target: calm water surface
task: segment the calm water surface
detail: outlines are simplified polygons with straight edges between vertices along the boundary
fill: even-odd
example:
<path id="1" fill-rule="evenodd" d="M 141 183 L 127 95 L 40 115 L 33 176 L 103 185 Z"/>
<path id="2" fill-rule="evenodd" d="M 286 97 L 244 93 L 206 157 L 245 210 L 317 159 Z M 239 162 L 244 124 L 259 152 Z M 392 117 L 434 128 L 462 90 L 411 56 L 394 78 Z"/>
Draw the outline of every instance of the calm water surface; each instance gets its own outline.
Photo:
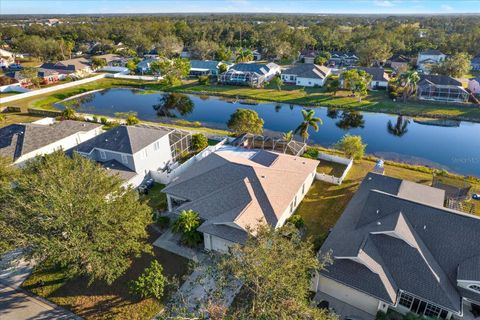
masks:
<path id="1" fill-rule="evenodd" d="M 405 117 L 401 118 L 395 115 L 363 112 L 352 112 L 322 108 L 315 108 L 317 115 L 324 120 L 319 132 L 310 131 L 310 141 L 325 146 L 331 146 L 345 134 L 360 135 L 367 144 L 367 152 L 387 159 L 438 167 L 463 174 L 480 176 L 480 123 L 458 122 L 448 123 L 451 127 L 421 124 Z M 228 100 L 218 97 L 161 93 L 146 94 L 136 90 L 116 88 L 89 94 L 69 102 L 80 112 L 111 116 L 121 112 L 135 112 L 141 120 L 164 122 L 165 120 L 175 118 L 202 122 L 206 127 L 225 128 L 230 115 L 238 108 L 254 109 L 265 122 L 264 128 L 272 131 L 286 132 L 295 128 L 302 120 L 302 106 L 272 103 L 245 104 L 240 101 Z"/>

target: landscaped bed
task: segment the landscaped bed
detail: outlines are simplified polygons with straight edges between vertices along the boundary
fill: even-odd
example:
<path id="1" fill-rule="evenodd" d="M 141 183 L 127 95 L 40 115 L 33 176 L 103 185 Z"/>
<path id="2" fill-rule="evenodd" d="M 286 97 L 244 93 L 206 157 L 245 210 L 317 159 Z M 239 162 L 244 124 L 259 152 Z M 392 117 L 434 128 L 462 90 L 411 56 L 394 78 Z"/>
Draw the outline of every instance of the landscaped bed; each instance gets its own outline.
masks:
<path id="1" fill-rule="evenodd" d="M 149 266 L 152 259 L 157 259 L 163 267 L 164 272 L 167 276 L 179 278 L 180 284 L 189 270 L 189 260 L 158 248 L 154 247 L 153 254 L 144 254 L 140 257 L 134 259 L 130 269 L 110 286 L 100 281 L 95 281 L 89 287 L 87 279 L 81 278 L 67 279 L 64 272 L 57 268 L 51 267 L 43 268 L 39 266 L 23 284 L 23 288 L 49 300 L 56 304 L 71 310 L 85 319 L 150 319 L 162 309 L 167 297 L 160 301 L 151 298 L 140 301 L 133 299 L 129 293 L 129 281 L 137 279 L 145 267 Z M 150 227 L 150 241 L 153 242 L 161 233 Z M 168 291 L 167 295 L 173 293 Z"/>

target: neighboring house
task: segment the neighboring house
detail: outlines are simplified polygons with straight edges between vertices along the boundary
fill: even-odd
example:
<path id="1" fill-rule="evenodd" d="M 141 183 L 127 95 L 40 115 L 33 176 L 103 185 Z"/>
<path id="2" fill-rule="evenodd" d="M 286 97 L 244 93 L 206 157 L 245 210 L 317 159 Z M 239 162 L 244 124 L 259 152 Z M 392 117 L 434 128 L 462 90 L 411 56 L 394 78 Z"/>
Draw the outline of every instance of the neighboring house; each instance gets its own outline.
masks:
<path id="1" fill-rule="evenodd" d="M 143 73 L 141 74 L 150 72 L 150 67 L 152 62 L 157 61 L 157 59 L 151 59 L 147 58 L 139 62 L 136 67 L 137 72 L 141 73 Z"/>
<path id="2" fill-rule="evenodd" d="M 0 68 L 8 68 L 11 63 L 12 65 L 15 61 L 15 54 L 9 51 L 2 49 L 0 49 Z"/>
<path id="3" fill-rule="evenodd" d="M 8 77 L 15 80 L 17 82 L 24 88 L 28 87 L 32 85 L 31 79 L 27 77 L 24 76 L 21 71 L 13 71 L 5 74 Z"/>
<path id="4" fill-rule="evenodd" d="M 400 54 L 394 54 L 393 56 L 389 58 L 386 62 L 386 66 L 388 66 L 397 71 L 400 69 L 408 69 L 410 61 L 410 58 Z"/>
<path id="5" fill-rule="evenodd" d="M 473 93 L 479 95 L 480 93 L 480 76 L 475 78 L 469 79 L 468 85 L 468 89 Z"/>
<path id="6" fill-rule="evenodd" d="M 281 69 L 277 64 L 273 63 L 264 64 L 254 63 L 239 63 L 231 67 L 228 71 L 224 73 L 219 76 L 219 83 L 238 85 L 248 85 L 252 87 L 258 87 L 262 86 L 266 82 L 272 80 L 276 75 L 280 74 Z"/>
<path id="7" fill-rule="evenodd" d="M 425 100 L 449 102 L 467 102 L 470 94 L 463 88 L 461 82 L 448 76 L 442 75 L 421 75 L 420 80 L 417 84 L 417 95 L 418 99 Z"/>
<path id="8" fill-rule="evenodd" d="M 331 71 L 328 67 L 312 64 L 314 63 L 302 63 L 294 66 L 282 72 L 282 79 L 285 83 L 292 84 L 299 86 L 305 86 L 309 87 L 318 86 L 323 87 L 328 77 L 331 73 Z"/>
<path id="9" fill-rule="evenodd" d="M 417 68 L 425 72 L 429 72 L 430 70 L 432 65 L 434 65 L 438 64 L 442 62 L 446 59 L 447 56 L 440 51 L 431 49 L 431 50 L 424 51 L 419 53 L 418 55 L 417 62 Z"/>
<path id="10" fill-rule="evenodd" d="M 354 53 L 348 52 L 332 51 L 331 53 L 331 57 L 328 61 L 328 66 L 337 68 L 340 67 L 347 67 L 356 65 L 358 63 L 359 59 Z"/>
<path id="11" fill-rule="evenodd" d="M 197 231 L 203 233 L 205 249 L 222 252 L 226 252 L 231 245 L 237 243 L 243 244 L 247 238 L 249 233 L 255 234 L 256 227 L 260 224 L 267 224 L 275 228 L 281 227 L 294 212 L 308 191 L 315 177 L 318 161 L 299 157 L 262 150 L 250 150 L 227 147 L 216 152 L 195 163 L 163 190 L 167 197 L 169 211 L 179 213 L 183 210 L 192 210 L 198 213 L 203 222 Z"/>
<path id="12" fill-rule="evenodd" d="M 191 65 L 189 76 L 191 77 L 208 76 L 212 75 L 213 76 L 217 76 L 219 73 L 219 67 L 221 64 L 225 64 L 228 68 L 231 66 L 222 62 L 210 60 L 192 60 L 190 61 Z"/>
<path id="13" fill-rule="evenodd" d="M 309 49 L 305 49 L 301 51 L 299 58 L 300 58 L 299 60 L 304 63 L 312 64 L 315 62 L 315 58 L 317 54 L 318 53 L 314 50 Z"/>
<path id="14" fill-rule="evenodd" d="M 128 59 L 116 54 L 103 54 L 105 55 L 100 55 L 94 56 L 94 58 L 103 59 L 107 64 L 107 66 L 112 67 L 123 67 L 125 66 Z"/>
<path id="15" fill-rule="evenodd" d="M 369 89 L 384 89 L 388 88 L 388 82 L 390 78 L 383 68 L 377 67 L 351 67 L 347 70 L 355 69 L 364 71 L 372 76 L 372 80 L 369 85 Z M 340 80 L 342 88 L 344 85 L 344 81 L 342 77 L 342 75 Z"/>
<path id="16" fill-rule="evenodd" d="M 476 71 L 480 71 L 480 54 L 476 56 L 471 60 L 471 66 L 472 70 Z"/>
<path id="17" fill-rule="evenodd" d="M 378 310 L 385 311 L 392 309 L 402 314 L 412 312 L 419 315 L 424 315 L 431 319 L 449 319 L 453 316 L 458 319 L 474 319 L 470 311 L 473 305 L 480 306 L 480 218 L 474 215 L 444 208 L 445 191 L 420 184 L 376 174 L 370 172 L 365 179 L 320 249 L 321 254 L 332 253 L 333 262 L 313 278 L 312 287 L 317 293 L 316 299 L 345 305 L 343 309 L 358 310 L 371 315 L 369 319 L 374 319 Z"/>
<path id="18" fill-rule="evenodd" d="M 183 58 L 190 59 L 192 55 L 185 47 L 180 54 L 180 57 Z"/>
<path id="19" fill-rule="evenodd" d="M 59 149 L 67 150 L 74 147 L 83 142 L 95 137 L 102 132 L 101 125 L 92 123 L 69 120 L 65 120 L 51 124 L 27 123 L 29 124 L 13 124 L 0 129 L 0 156 L 5 157 L 13 161 L 14 164 L 21 165 L 26 161 L 36 156 L 51 153 Z"/>
<path id="20" fill-rule="evenodd" d="M 118 174 L 126 183 L 136 187 L 141 184 L 145 177 L 149 175 L 151 171 L 157 171 L 163 169 L 176 160 L 178 156 L 177 151 L 174 147 L 172 134 L 178 131 L 155 126 L 145 126 L 141 125 L 131 126 L 122 125 L 109 130 L 73 148 L 70 152 L 76 152 L 81 155 L 98 162 L 113 174 Z"/>
<path id="21" fill-rule="evenodd" d="M 253 57 L 253 61 L 258 61 L 262 60 L 262 56 L 260 52 L 257 50 L 253 50 L 252 53 Z"/>
<path id="22" fill-rule="evenodd" d="M 51 70 L 40 70 L 37 75 L 38 77 L 42 79 L 42 84 L 45 85 L 51 84 L 60 81 L 60 75 L 57 71 Z"/>
<path id="23" fill-rule="evenodd" d="M 90 61 L 85 58 L 81 57 L 82 58 L 78 58 L 60 61 L 56 63 L 45 63 L 40 66 L 40 70 L 42 71 L 46 70 L 59 72 L 59 74 L 72 75 L 82 77 L 87 75 L 92 72 Z"/>

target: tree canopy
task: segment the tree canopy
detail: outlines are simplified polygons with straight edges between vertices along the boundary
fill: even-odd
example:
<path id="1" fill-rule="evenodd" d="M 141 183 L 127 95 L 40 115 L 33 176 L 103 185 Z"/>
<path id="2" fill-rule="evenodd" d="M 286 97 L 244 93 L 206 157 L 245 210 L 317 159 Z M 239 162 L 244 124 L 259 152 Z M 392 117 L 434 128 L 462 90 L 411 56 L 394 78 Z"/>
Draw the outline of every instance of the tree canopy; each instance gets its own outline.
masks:
<path id="1" fill-rule="evenodd" d="M 238 108 L 231 116 L 227 124 L 228 128 L 238 134 L 246 133 L 261 134 L 263 130 L 264 121 L 259 116 L 257 112 L 253 110 Z"/>
<path id="2" fill-rule="evenodd" d="M 353 136 L 347 134 L 347 135 L 343 136 L 341 140 L 337 142 L 336 147 L 340 150 L 349 158 L 358 160 L 362 158 L 365 154 L 366 144 L 363 144 L 361 136 Z"/>
<path id="3" fill-rule="evenodd" d="M 61 150 L 51 154 L 36 158 L 28 162 L 21 172 L 14 180 L 14 190 L 6 194 L 9 205 L 4 209 L 0 218 L 0 223 L 15 232 L 11 234 L 0 233 L 0 241 L 9 236 L 17 247 L 29 247 L 29 255 L 57 266 L 64 267 L 70 276 L 86 276 L 91 281 L 99 279 L 111 283 L 127 270 L 133 257 L 150 248 L 146 243 L 147 236 L 146 227 L 151 221 L 151 209 L 138 199 L 138 193 L 132 189 L 125 189 L 119 177 L 108 174 L 106 170 L 91 160 L 75 155 L 69 159 Z"/>
<path id="4" fill-rule="evenodd" d="M 190 68 L 190 63 L 187 59 L 177 58 L 171 59 L 163 59 L 156 61 L 152 62 L 150 66 L 152 72 L 159 73 L 163 78 L 165 83 L 169 85 L 176 85 L 181 83 L 181 79 L 185 77 L 189 74 Z"/>

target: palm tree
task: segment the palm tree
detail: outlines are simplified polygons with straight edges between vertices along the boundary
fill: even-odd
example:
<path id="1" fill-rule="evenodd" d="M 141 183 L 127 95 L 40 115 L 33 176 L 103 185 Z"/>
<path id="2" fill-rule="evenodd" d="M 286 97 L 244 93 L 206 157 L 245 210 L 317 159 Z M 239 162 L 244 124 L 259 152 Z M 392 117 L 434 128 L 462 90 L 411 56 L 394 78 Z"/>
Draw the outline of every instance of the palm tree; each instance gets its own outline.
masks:
<path id="1" fill-rule="evenodd" d="M 288 142 L 290 142 L 293 138 L 293 131 L 288 131 L 290 132 L 283 133 L 282 138 L 284 140 Z"/>
<path id="2" fill-rule="evenodd" d="M 237 62 L 246 62 L 253 61 L 253 55 L 251 50 L 245 49 L 240 49 L 237 54 L 236 61 Z"/>
<path id="3" fill-rule="evenodd" d="M 181 234 L 181 241 L 185 244 L 189 246 L 194 246 L 201 241 L 201 234 L 197 230 L 201 223 L 198 213 L 192 210 L 183 210 L 175 221 L 172 226 L 172 230 L 173 232 Z"/>
<path id="4" fill-rule="evenodd" d="M 405 103 L 407 99 L 407 98 L 411 96 L 416 90 L 418 81 L 421 79 L 416 71 L 408 71 L 404 73 L 403 73 L 398 77 L 397 81 L 400 86 L 403 87 L 403 97 Z"/>
<path id="5" fill-rule="evenodd" d="M 319 131 L 319 125 L 323 124 L 321 118 L 317 117 L 315 117 L 315 111 L 311 109 L 307 110 L 303 109 L 302 111 L 303 119 L 302 123 L 297 127 L 294 131 L 295 134 L 300 133 L 301 137 L 303 138 L 303 142 L 305 143 L 309 136 L 308 130 L 311 126 L 315 131 Z"/>
<path id="6" fill-rule="evenodd" d="M 388 121 L 387 128 L 388 132 L 393 135 L 396 136 L 400 137 L 404 135 L 408 132 L 407 128 L 410 121 L 408 119 L 404 120 L 403 116 L 398 116 L 397 119 L 396 123 L 394 126 L 391 120 Z"/>

